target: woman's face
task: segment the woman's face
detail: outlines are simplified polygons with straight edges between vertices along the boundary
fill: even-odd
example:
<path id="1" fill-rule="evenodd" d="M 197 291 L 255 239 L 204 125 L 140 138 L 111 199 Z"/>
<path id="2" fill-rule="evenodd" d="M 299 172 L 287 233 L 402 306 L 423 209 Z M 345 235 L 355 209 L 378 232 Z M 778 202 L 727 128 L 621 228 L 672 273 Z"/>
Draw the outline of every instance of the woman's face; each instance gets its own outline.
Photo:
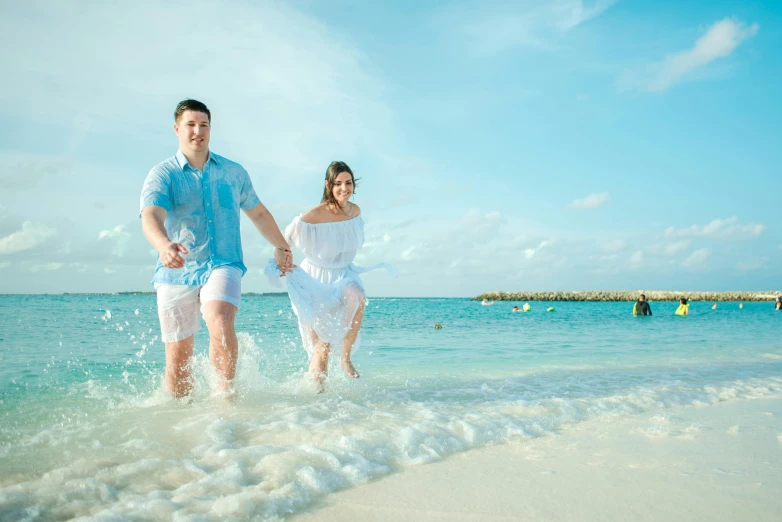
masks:
<path id="1" fill-rule="evenodd" d="M 353 193 L 353 180 L 351 174 L 347 172 L 341 172 L 335 178 L 332 192 L 335 199 L 340 205 L 344 205 L 349 200 Z"/>

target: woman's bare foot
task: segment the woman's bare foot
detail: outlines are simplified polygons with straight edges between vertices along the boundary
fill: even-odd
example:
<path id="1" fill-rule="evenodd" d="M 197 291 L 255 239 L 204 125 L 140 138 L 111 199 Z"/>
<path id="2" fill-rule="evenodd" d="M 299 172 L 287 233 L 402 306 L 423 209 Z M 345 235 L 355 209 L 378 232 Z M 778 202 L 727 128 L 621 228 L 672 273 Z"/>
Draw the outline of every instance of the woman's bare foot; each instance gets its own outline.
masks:
<path id="1" fill-rule="evenodd" d="M 312 357 L 309 369 L 309 374 L 312 376 L 315 387 L 316 393 L 322 393 L 325 389 L 324 385 L 328 372 L 328 356 L 325 351 L 316 349 L 316 350 Z"/>
<path id="2" fill-rule="evenodd" d="M 315 376 L 313 382 L 313 386 L 316 394 L 320 394 L 325 392 L 325 385 L 326 375 L 322 373 Z"/>
<path id="3" fill-rule="evenodd" d="M 361 376 L 352 363 L 350 359 L 342 358 L 340 364 L 343 369 L 348 377 L 356 379 Z"/>

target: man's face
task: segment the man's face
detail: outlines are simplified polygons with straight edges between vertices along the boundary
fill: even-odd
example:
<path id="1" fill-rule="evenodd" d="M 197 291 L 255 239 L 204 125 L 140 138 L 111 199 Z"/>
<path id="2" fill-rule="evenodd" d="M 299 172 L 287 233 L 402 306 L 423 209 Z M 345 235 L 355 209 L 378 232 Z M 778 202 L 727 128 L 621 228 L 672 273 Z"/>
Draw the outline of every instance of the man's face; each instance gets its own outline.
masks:
<path id="1" fill-rule="evenodd" d="M 640 302 L 644 302 L 645 301 L 645 297 L 644 296 L 640 296 L 639 299 Z"/>
<path id="2" fill-rule="evenodd" d="M 208 150 L 210 135 L 210 122 L 206 113 L 191 110 L 187 110 L 182 114 L 174 125 L 174 129 L 179 139 L 179 145 L 181 150 L 186 153 L 196 153 Z"/>

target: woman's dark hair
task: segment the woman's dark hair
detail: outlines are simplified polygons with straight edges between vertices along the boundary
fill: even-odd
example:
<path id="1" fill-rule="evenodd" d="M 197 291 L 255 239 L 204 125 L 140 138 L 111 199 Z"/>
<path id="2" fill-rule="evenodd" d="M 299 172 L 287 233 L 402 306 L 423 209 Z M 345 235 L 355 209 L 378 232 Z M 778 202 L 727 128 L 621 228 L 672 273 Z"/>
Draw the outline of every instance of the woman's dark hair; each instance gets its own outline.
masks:
<path id="1" fill-rule="evenodd" d="M 681 304 L 685 304 L 686 306 L 687 302 L 687 299 L 685 298 L 681 298 L 680 301 Z"/>
<path id="2" fill-rule="evenodd" d="M 188 110 L 205 113 L 207 116 L 210 123 L 211 123 L 211 114 L 209 110 L 205 104 L 199 101 L 192 99 L 187 99 L 178 103 L 174 114 L 175 118 L 175 122 L 177 122 L 184 112 Z"/>
<path id="3" fill-rule="evenodd" d="M 357 185 L 357 180 L 349 166 L 345 163 L 341 161 L 333 161 L 326 170 L 324 189 L 321 202 L 334 207 L 336 209 L 342 209 L 334 197 L 333 190 L 336 178 L 341 173 L 346 172 L 350 174 L 353 185 L 353 194 L 355 194 Z"/>

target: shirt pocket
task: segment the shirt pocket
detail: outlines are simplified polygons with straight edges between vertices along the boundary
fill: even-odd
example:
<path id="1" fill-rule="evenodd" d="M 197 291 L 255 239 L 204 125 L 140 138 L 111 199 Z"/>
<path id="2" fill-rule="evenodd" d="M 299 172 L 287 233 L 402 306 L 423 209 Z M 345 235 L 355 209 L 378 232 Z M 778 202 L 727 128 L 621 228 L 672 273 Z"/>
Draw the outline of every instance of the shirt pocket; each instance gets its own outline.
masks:
<path id="1" fill-rule="evenodd" d="M 234 187 L 230 184 L 224 183 L 220 183 L 217 188 L 218 194 L 218 199 L 220 207 L 225 208 L 236 208 L 236 197 Z"/>

